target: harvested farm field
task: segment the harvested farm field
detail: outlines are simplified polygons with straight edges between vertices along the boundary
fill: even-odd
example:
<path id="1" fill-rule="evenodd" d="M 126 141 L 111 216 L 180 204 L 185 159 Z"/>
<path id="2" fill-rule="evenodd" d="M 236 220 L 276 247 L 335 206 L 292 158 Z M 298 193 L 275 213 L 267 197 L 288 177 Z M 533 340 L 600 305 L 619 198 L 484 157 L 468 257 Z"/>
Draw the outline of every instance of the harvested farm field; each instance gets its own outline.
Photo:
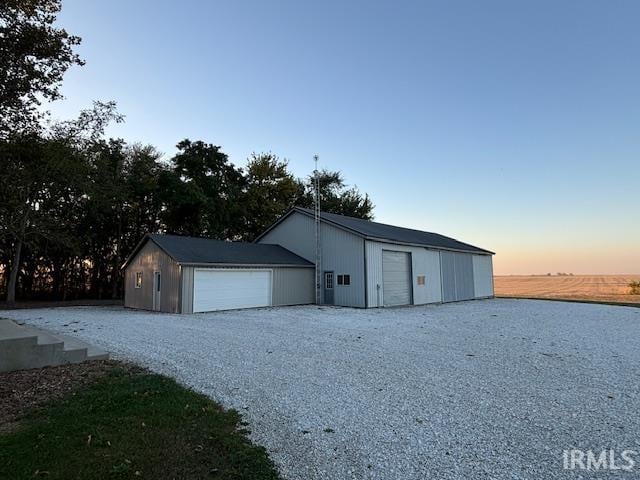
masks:
<path id="1" fill-rule="evenodd" d="M 498 276 L 494 278 L 496 296 L 505 297 L 519 297 L 598 301 L 616 303 L 640 303 L 640 294 L 631 294 L 630 282 L 640 282 L 640 274 L 636 275 L 566 275 Z"/>

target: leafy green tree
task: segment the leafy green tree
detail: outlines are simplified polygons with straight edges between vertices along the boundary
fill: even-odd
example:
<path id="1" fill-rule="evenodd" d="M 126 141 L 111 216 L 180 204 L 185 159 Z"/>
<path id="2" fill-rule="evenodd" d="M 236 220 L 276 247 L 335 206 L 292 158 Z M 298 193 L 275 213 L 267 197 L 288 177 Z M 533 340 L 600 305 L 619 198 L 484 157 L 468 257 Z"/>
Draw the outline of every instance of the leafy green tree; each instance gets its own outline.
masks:
<path id="1" fill-rule="evenodd" d="M 69 247 L 79 239 L 73 235 L 73 219 L 69 217 L 82 200 L 89 172 L 86 153 L 88 139 L 97 138 L 110 120 L 119 118 L 114 105 L 105 109 L 103 104 L 96 104 L 93 109 L 81 112 L 77 122 L 70 121 L 56 126 L 46 136 L 36 132 L 28 135 L 15 135 L 0 141 L 0 159 L 4 168 L 0 171 L 0 243 L 10 268 L 7 283 L 7 303 L 14 303 L 18 278 L 23 262 L 23 249 L 38 251 L 37 245 L 44 240 L 49 244 L 57 244 Z M 75 212 L 76 220 L 80 214 Z"/>
<path id="2" fill-rule="evenodd" d="M 118 298 L 123 288 L 120 268 L 125 258 L 144 234 L 156 232 L 160 229 L 159 216 L 162 208 L 157 180 L 164 169 L 159 160 L 159 154 L 152 146 L 127 146 L 123 140 L 117 139 L 97 141 L 90 150 L 88 182 L 84 197 L 84 210 L 80 226 L 81 235 L 84 239 L 84 256 L 91 259 L 91 271 L 90 280 L 93 297 L 102 298 L 110 291 L 111 298 Z"/>
<path id="3" fill-rule="evenodd" d="M 104 289 L 110 282 L 113 298 L 118 296 L 118 270 L 122 254 L 122 240 L 127 221 L 125 217 L 126 199 L 126 148 L 123 140 L 111 140 L 98 142 L 91 147 L 89 154 L 89 170 L 81 229 L 84 233 L 84 248 L 87 255 L 91 260 L 91 284 L 94 296 L 102 298 L 104 294 Z"/>
<path id="4" fill-rule="evenodd" d="M 294 205 L 300 191 L 300 186 L 293 175 L 288 169 L 287 162 L 279 159 L 276 155 L 270 153 L 254 154 L 249 158 L 246 169 L 246 189 L 242 198 L 242 202 L 245 218 L 242 237 L 247 240 L 252 240 Z"/>
<path id="5" fill-rule="evenodd" d="M 38 109 L 42 100 L 52 101 L 61 98 L 59 88 L 66 70 L 73 65 L 82 65 L 83 62 L 73 49 L 82 41 L 79 37 L 68 34 L 65 30 L 54 25 L 61 6 L 60 0 L 3 0 L 0 4 L 0 139 L 12 133 L 38 130 L 38 120 L 43 116 Z"/>
<path id="6" fill-rule="evenodd" d="M 160 178 L 160 187 L 163 197 L 164 209 L 162 213 L 162 219 L 168 232 L 189 235 L 206 236 L 219 239 L 237 239 L 243 235 L 242 222 L 243 214 L 241 200 L 245 184 L 243 172 L 231 164 L 226 154 L 221 151 L 220 147 L 200 141 L 184 140 L 177 145 L 179 152 L 171 159 L 170 167 Z"/>
<path id="7" fill-rule="evenodd" d="M 124 241 L 126 245 L 125 251 L 130 252 L 141 238 L 147 233 L 153 233 L 161 230 L 160 214 L 163 208 L 160 190 L 160 178 L 168 167 L 160 161 L 161 155 L 153 146 L 136 144 L 128 148 L 127 157 L 128 157 L 126 177 L 127 193 L 127 201 L 130 211 L 130 220 L 131 226 Z"/>
<path id="8" fill-rule="evenodd" d="M 346 185 L 341 173 L 337 171 L 322 170 L 318 173 L 319 179 L 321 210 L 325 212 L 333 213 L 370 220 L 373 219 L 373 212 L 374 206 L 367 194 L 362 194 L 355 186 L 350 188 Z M 301 185 L 302 191 L 296 205 L 307 208 L 313 208 L 314 202 L 314 178 L 312 175 L 307 178 L 306 182 Z"/>
<path id="9" fill-rule="evenodd" d="M 7 285 L 7 302 L 11 304 L 15 301 L 15 292 L 22 261 L 23 250 L 34 246 L 45 238 L 48 242 L 68 244 L 73 241 L 65 228 L 69 204 L 73 203 L 77 187 L 84 174 L 82 163 L 71 149 L 64 143 L 57 140 L 45 139 L 34 135 L 19 138 L 0 143 L 0 156 L 3 167 L 0 177 L 0 222 L 2 228 L 0 241 L 10 262 L 9 275 Z"/>

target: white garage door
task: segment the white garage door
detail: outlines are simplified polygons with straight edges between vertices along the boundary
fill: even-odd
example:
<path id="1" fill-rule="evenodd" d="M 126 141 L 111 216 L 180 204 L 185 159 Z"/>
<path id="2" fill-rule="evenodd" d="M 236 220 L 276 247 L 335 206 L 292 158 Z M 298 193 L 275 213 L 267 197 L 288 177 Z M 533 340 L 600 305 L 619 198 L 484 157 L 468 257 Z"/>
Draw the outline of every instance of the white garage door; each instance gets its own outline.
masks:
<path id="1" fill-rule="evenodd" d="M 407 252 L 391 251 L 383 250 L 382 254 L 383 266 L 383 302 L 384 306 L 408 305 L 412 303 L 411 266 L 411 254 Z"/>
<path id="2" fill-rule="evenodd" d="M 196 269 L 194 273 L 194 287 L 193 310 L 195 312 L 271 306 L 271 270 L 237 270 L 229 269 L 225 270 L 201 269 Z"/>

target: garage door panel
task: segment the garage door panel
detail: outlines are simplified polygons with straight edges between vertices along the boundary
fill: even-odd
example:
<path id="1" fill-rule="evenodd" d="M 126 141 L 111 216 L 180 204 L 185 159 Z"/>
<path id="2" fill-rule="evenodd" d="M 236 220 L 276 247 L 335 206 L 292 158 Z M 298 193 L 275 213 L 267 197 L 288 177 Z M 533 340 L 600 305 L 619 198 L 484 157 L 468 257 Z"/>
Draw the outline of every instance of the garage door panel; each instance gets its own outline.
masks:
<path id="1" fill-rule="evenodd" d="M 271 305 L 271 270 L 221 270 L 207 269 L 205 270 L 195 270 L 194 275 L 194 293 L 193 312 L 199 312 L 244 308 L 263 307 Z"/>
<path id="2" fill-rule="evenodd" d="M 384 306 L 408 305 L 412 303 L 411 264 L 411 254 L 407 252 L 388 251 L 383 250 L 382 254 L 383 266 L 383 302 Z"/>

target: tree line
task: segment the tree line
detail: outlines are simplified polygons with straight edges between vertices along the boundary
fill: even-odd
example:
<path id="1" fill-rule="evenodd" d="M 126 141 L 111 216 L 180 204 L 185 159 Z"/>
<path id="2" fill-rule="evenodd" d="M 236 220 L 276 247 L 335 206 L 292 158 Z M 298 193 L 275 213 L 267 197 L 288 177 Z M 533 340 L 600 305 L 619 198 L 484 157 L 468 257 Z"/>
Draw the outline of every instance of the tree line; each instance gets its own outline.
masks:
<path id="1" fill-rule="evenodd" d="M 84 63 L 72 50 L 81 40 L 53 24 L 61 6 L 59 0 L 9 0 L 0 6 L 0 50 L 8 54 L 0 56 L 0 249 L 0 293 L 10 304 L 17 299 L 121 298 L 123 291 L 122 263 L 144 234 L 155 232 L 200 236 L 235 241 L 250 241 L 293 206 L 313 207 L 313 178 L 298 178 L 290 171 L 287 161 L 272 153 L 254 153 L 240 166 L 234 164 L 220 146 L 200 140 L 182 140 L 177 145 L 177 153 L 169 159 L 164 159 L 155 147 L 107 137 L 104 132 L 110 123 L 124 121 L 113 102 L 97 102 L 73 120 L 51 122 L 41 108 L 42 101 L 60 98 L 58 89 L 64 73 L 70 66 Z M 322 210 L 371 219 L 374 206 L 368 196 L 347 185 L 339 171 L 319 171 Z"/>

